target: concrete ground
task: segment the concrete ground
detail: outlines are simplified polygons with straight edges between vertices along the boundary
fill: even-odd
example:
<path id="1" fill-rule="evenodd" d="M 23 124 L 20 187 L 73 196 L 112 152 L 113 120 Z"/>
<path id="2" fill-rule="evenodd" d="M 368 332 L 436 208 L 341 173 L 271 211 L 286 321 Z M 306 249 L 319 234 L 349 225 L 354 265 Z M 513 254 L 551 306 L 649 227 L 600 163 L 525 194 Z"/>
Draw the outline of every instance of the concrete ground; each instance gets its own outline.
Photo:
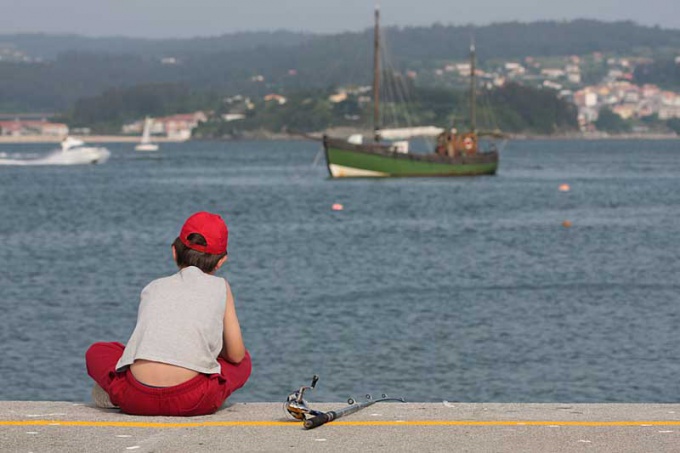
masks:
<path id="1" fill-rule="evenodd" d="M 315 429 L 306 431 L 301 424 L 285 415 L 282 403 L 253 403 L 228 405 L 212 416 L 187 418 L 127 416 L 114 409 L 106 410 L 87 405 L 64 402 L 0 402 L 0 451 L 5 452 L 232 452 L 383 451 L 468 452 L 680 452 L 680 404 L 500 404 L 472 403 L 379 403 Z M 340 409 L 344 404 L 310 404 L 312 408 L 320 410 Z"/>

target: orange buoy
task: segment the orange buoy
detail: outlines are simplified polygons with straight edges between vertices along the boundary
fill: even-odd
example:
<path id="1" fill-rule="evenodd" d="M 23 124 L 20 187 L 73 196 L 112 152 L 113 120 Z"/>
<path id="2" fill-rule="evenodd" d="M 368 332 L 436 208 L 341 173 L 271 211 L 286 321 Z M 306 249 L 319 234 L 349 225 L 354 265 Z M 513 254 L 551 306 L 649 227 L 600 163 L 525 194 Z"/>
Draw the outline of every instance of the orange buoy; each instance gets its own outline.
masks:
<path id="1" fill-rule="evenodd" d="M 561 184 L 558 189 L 562 192 L 566 192 L 570 191 L 570 187 L 569 184 Z"/>
<path id="2" fill-rule="evenodd" d="M 566 228 L 568 228 L 572 226 L 572 222 L 568 220 L 564 220 L 562 223 L 562 226 Z"/>
<path id="3" fill-rule="evenodd" d="M 332 210 L 335 211 L 341 211 L 345 208 L 344 207 L 342 204 L 338 203 L 334 203 L 332 206 Z"/>

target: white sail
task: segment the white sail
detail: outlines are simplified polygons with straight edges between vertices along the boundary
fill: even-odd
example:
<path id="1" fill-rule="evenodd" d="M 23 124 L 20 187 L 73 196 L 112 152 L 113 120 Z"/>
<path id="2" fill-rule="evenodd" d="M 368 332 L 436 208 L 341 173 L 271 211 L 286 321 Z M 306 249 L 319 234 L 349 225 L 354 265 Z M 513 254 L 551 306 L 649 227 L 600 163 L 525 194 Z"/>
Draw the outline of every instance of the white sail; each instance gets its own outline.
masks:
<path id="1" fill-rule="evenodd" d="M 151 142 L 151 130 L 153 123 L 153 119 L 149 117 L 146 117 L 142 137 L 140 143 L 134 148 L 138 151 L 154 151 L 158 150 L 159 146 Z"/>
<path id="2" fill-rule="evenodd" d="M 431 137 L 436 136 L 442 133 L 445 129 L 433 126 L 423 126 L 419 127 L 402 128 L 386 129 L 379 130 L 380 137 L 387 140 L 396 140 L 400 139 L 403 140 L 415 137 Z"/>
<path id="3" fill-rule="evenodd" d="M 142 136 L 141 143 L 150 143 L 150 137 L 151 129 L 153 121 L 150 117 L 146 117 Z"/>

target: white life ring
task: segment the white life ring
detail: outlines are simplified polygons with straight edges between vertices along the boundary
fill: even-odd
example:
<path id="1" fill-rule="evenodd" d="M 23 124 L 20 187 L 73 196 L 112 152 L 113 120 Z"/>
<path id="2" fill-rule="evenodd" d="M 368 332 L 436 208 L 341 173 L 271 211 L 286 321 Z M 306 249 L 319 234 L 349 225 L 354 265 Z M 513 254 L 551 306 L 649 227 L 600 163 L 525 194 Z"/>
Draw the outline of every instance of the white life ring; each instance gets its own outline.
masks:
<path id="1" fill-rule="evenodd" d="M 466 137 L 463 142 L 464 146 L 466 150 L 470 150 L 472 149 L 474 144 L 473 140 L 469 137 Z"/>

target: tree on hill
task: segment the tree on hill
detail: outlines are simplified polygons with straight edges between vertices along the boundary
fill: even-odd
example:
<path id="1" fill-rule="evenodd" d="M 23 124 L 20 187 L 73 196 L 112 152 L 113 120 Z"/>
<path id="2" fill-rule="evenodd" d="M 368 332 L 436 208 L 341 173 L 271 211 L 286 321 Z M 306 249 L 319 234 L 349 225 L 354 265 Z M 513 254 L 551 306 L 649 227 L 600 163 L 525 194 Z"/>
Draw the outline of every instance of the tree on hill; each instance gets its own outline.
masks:
<path id="1" fill-rule="evenodd" d="M 667 89 L 680 89 L 680 62 L 677 62 L 673 59 L 662 59 L 651 63 L 640 65 L 635 68 L 634 75 L 635 82 L 640 85 L 645 84 L 656 84 Z"/>
<path id="2" fill-rule="evenodd" d="M 556 92 L 552 90 L 545 90 L 532 88 L 515 83 L 510 83 L 489 93 L 491 105 L 496 109 L 500 128 L 507 132 L 530 132 L 544 134 L 550 134 L 574 130 L 578 128 L 576 107 L 557 97 Z"/>
<path id="3" fill-rule="evenodd" d="M 668 119 L 666 122 L 667 127 L 673 131 L 677 134 L 680 135 L 680 118 L 671 118 L 673 119 Z"/>
<path id="4" fill-rule="evenodd" d="M 123 123 L 147 116 L 162 116 L 177 113 L 183 113 L 212 108 L 220 99 L 215 93 L 194 91 L 185 85 L 179 84 L 150 84 L 124 88 L 110 89 L 99 95 L 78 100 L 70 111 L 62 118 L 73 126 L 88 126 L 98 132 L 107 133 L 119 133 Z"/>
<path id="5" fill-rule="evenodd" d="M 623 133 L 631 131 L 631 124 L 625 120 L 608 108 L 604 108 L 600 110 L 598 118 L 595 122 L 595 126 L 598 130 L 610 133 Z"/>

